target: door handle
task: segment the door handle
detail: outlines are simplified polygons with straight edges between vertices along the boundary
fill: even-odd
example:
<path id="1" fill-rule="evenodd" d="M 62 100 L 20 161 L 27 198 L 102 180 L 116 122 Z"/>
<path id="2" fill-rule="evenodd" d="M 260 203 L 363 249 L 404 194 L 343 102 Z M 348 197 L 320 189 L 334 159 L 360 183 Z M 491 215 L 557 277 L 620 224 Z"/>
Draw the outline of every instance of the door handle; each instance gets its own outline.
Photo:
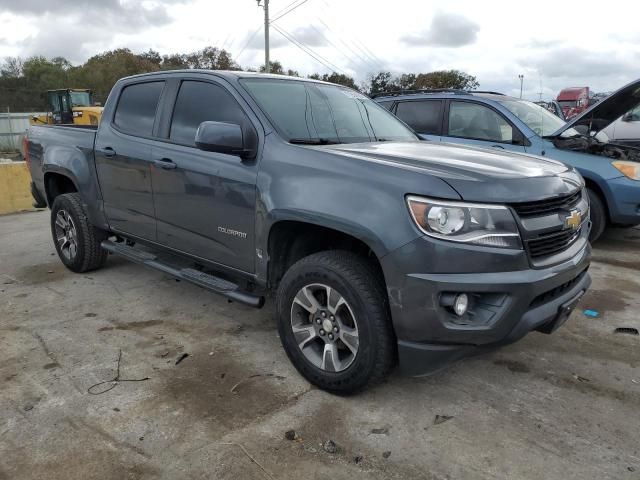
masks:
<path id="1" fill-rule="evenodd" d="M 175 169 L 177 166 L 171 159 L 167 158 L 163 158 L 154 161 L 154 164 L 160 168 L 169 170 L 170 169 Z"/>
<path id="2" fill-rule="evenodd" d="M 117 156 L 115 150 L 111 147 L 106 147 L 103 149 L 103 153 L 105 157 L 110 158 Z"/>
<path id="3" fill-rule="evenodd" d="M 500 145 L 492 145 L 492 148 L 501 149 L 505 150 L 504 149 L 504 147 Z"/>

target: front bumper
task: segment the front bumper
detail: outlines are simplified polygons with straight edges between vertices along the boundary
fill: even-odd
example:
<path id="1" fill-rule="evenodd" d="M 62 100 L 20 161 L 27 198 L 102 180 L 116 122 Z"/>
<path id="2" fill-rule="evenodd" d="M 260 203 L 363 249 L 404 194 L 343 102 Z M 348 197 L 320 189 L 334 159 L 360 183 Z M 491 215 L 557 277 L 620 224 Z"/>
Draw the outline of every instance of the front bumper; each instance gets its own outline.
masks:
<path id="1" fill-rule="evenodd" d="M 453 247 L 440 241 L 434 245 L 433 239 L 421 238 L 382 258 L 382 264 L 387 282 L 391 313 L 398 341 L 398 349 L 401 371 L 411 375 L 422 375 L 434 372 L 460 358 L 516 341 L 534 329 L 550 333 L 562 323 L 592 282 L 587 271 L 590 259 L 590 247 L 586 240 L 582 241 L 580 250 L 568 260 L 556 265 L 538 269 L 531 268 L 525 252 L 477 247 Z M 473 298 L 471 313 L 462 318 L 441 305 L 442 294 L 463 292 Z M 439 273 L 413 273 L 418 265 L 434 265 L 425 257 L 416 259 L 416 253 L 426 251 L 446 260 Z M 471 270 L 490 273 L 462 273 Z M 407 263 L 412 256 L 415 261 Z"/>
<path id="2" fill-rule="evenodd" d="M 640 224 L 640 181 L 630 179 L 626 177 L 621 177 L 610 180 L 608 180 L 605 185 L 608 190 L 608 205 L 611 222 L 618 225 L 633 225 Z"/>

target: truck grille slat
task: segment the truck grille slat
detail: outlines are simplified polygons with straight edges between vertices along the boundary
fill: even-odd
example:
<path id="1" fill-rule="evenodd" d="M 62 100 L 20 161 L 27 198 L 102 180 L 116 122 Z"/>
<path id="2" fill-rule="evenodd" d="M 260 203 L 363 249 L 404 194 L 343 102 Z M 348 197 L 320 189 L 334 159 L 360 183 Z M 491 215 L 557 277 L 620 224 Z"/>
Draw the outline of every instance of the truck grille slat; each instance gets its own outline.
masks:
<path id="1" fill-rule="evenodd" d="M 570 247 L 573 242 L 580 236 L 581 228 L 577 230 L 571 230 L 545 235 L 533 240 L 529 240 L 527 243 L 527 247 L 531 258 L 536 258 L 550 255 L 561 252 Z"/>
<path id="2" fill-rule="evenodd" d="M 570 195 L 557 198 L 531 202 L 525 202 L 512 204 L 512 206 L 518 215 L 523 218 L 537 216 L 541 216 L 553 213 L 559 210 L 571 210 L 580 200 L 583 192 L 579 189 L 578 191 Z"/>

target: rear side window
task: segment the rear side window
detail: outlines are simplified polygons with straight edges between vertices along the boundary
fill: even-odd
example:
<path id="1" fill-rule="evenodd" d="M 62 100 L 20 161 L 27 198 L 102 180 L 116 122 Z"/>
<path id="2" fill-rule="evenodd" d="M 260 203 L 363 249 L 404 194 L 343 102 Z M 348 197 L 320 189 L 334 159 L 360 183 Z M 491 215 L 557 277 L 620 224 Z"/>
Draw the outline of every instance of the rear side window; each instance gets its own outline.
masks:
<path id="1" fill-rule="evenodd" d="M 441 132 L 441 115 L 443 102 L 440 100 L 427 100 L 423 101 L 414 101 L 402 102 L 398 104 L 396 112 L 397 116 L 419 133 L 426 134 L 432 134 L 439 135 Z"/>
<path id="2" fill-rule="evenodd" d="M 393 106 L 394 101 L 393 100 L 391 101 L 384 101 L 376 102 L 383 107 L 388 110 L 391 110 Z"/>
<path id="3" fill-rule="evenodd" d="M 138 136 L 151 136 L 152 133 L 158 102 L 165 82 L 149 82 L 126 86 L 122 91 L 116 110 L 114 118 L 114 124 L 120 129 L 126 133 Z"/>
<path id="4" fill-rule="evenodd" d="M 209 121 L 227 122 L 244 125 L 246 117 L 243 111 L 233 96 L 222 87 L 210 83 L 195 81 L 184 81 L 181 85 L 177 98 L 173 114 L 170 132 L 170 139 L 177 143 L 191 146 L 195 146 L 195 136 L 197 129 L 202 122 Z"/>

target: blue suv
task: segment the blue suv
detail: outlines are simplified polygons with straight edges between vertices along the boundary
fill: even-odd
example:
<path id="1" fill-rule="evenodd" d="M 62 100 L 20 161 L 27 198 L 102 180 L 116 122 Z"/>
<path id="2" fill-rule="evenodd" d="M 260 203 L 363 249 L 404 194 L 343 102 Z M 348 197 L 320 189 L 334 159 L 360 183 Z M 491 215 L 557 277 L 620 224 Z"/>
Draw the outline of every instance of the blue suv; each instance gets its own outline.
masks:
<path id="1" fill-rule="evenodd" d="M 494 92 L 453 90 L 416 90 L 389 92 L 373 95 L 375 101 L 389 110 L 414 129 L 423 139 L 532 154 L 560 161 L 576 168 L 585 179 L 591 203 L 591 217 L 593 224 L 590 238 L 593 242 L 601 235 L 607 225 L 633 226 L 640 223 L 640 148 L 610 142 L 603 129 L 630 110 L 640 105 L 640 79 L 624 87 L 567 123 L 540 106 L 533 103 Z"/>

